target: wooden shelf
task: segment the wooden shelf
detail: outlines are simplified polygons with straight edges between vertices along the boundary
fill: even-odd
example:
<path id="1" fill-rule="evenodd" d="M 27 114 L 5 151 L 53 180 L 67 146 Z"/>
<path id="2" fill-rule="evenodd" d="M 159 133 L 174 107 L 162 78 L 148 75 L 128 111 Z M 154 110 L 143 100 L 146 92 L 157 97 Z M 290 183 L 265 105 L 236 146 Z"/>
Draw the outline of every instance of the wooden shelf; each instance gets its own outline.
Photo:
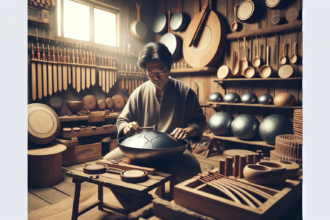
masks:
<path id="1" fill-rule="evenodd" d="M 214 82 L 217 82 L 221 84 L 221 83 L 229 81 L 280 81 L 297 80 L 302 80 L 302 77 L 292 77 L 290 78 L 234 78 L 222 79 L 214 80 Z"/>
<path id="2" fill-rule="evenodd" d="M 246 31 L 242 32 L 237 32 L 229 34 L 227 34 L 226 39 L 228 41 L 235 40 L 239 38 L 243 38 L 246 37 L 246 38 L 258 36 L 265 36 L 273 34 L 278 34 L 282 32 L 297 30 L 301 30 L 302 28 L 302 21 L 296 21 L 298 22 L 287 23 L 289 24 L 277 25 L 271 26 L 263 29 L 251 30 Z"/>
<path id="3" fill-rule="evenodd" d="M 285 108 L 298 109 L 302 109 L 302 106 L 280 106 L 270 105 L 254 104 L 237 103 L 233 103 L 219 102 L 206 102 L 212 107 L 218 107 L 222 105 L 235 106 L 243 106 L 256 107 L 260 107 L 277 108 Z"/>
<path id="4" fill-rule="evenodd" d="M 62 130 L 59 136 L 63 138 L 67 139 L 75 137 L 82 137 L 93 136 L 97 135 L 113 133 L 117 133 L 117 129 L 116 125 L 108 125 L 110 126 L 102 127 L 97 127 L 94 129 L 93 129 L 90 127 L 84 128 L 80 128 L 80 130 L 78 131 L 70 130 L 72 131 L 64 131 Z"/>
<path id="5" fill-rule="evenodd" d="M 196 73 L 200 72 L 204 73 L 211 72 L 216 72 L 217 70 L 216 68 L 206 67 L 203 67 L 199 68 L 194 68 L 178 69 L 171 69 L 170 75 L 171 74 L 179 74 L 192 73 Z"/>
<path id="6" fill-rule="evenodd" d="M 60 116 L 59 119 L 61 122 L 65 122 L 78 121 L 88 120 L 88 116 L 87 115 L 85 116 L 74 115 L 70 116 Z M 110 115 L 105 115 L 106 119 L 113 118 L 118 118 L 120 114 L 120 112 L 115 112 L 113 113 L 108 114 Z"/>
<path id="7" fill-rule="evenodd" d="M 236 137 L 232 136 L 233 137 L 227 136 L 221 136 L 215 135 L 212 133 L 206 134 L 208 133 L 203 133 L 203 136 L 206 136 L 212 138 L 223 140 L 235 142 L 247 144 L 252 145 L 264 146 L 265 147 L 275 148 L 275 145 L 270 145 L 268 144 L 264 141 L 251 141 L 241 140 Z"/>

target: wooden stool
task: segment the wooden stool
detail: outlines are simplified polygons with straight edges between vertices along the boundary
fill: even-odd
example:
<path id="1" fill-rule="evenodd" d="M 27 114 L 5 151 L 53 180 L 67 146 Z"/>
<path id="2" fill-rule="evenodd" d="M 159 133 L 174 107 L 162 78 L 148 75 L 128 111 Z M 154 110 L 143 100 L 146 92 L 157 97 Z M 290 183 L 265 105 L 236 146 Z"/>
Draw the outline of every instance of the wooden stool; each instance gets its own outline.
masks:
<path id="1" fill-rule="evenodd" d="M 28 150 L 28 183 L 29 187 L 45 187 L 50 186 L 56 184 L 61 181 L 62 159 L 62 152 L 66 150 L 66 146 L 62 144 L 55 143 L 45 146 L 47 147 L 36 149 L 32 149 Z"/>

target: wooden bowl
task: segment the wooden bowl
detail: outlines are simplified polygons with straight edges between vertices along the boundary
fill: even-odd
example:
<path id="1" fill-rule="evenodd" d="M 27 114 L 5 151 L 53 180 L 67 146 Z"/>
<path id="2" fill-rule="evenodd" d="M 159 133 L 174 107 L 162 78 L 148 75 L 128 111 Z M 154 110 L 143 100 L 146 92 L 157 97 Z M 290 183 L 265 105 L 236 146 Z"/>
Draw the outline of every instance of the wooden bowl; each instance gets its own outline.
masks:
<path id="1" fill-rule="evenodd" d="M 276 163 L 268 162 L 258 162 L 257 165 L 262 165 L 268 167 L 272 170 L 273 176 L 273 180 L 272 178 L 271 184 L 278 185 L 284 184 L 286 180 L 287 176 L 287 172 L 286 168 L 282 165 Z"/>
<path id="2" fill-rule="evenodd" d="M 248 164 L 250 165 L 246 165 L 243 170 L 243 174 L 246 180 L 252 183 L 263 185 L 267 185 L 270 184 L 273 178 L 273 174 L 270 168 L 265 166 L 260 165 Z"/>
<path id="3" fill-rule="evenodd" d="M 287 172 L 287 178 L 294 178 L 297 174 L 300 168 L 299 164 L 294 162 L 287 161 L 281 160 L 276 160 L 270 159 L 272 160 L 267 160 L 267 162 L 277 163 L 278 164 L 282 165 L 286 168 Z M 264 159 L 263 161 L 265 161 Z"/>
<path id="4" fill-rule="evenodd" d="M 69 109 L 70 110 L 74 113 L 76 113 L 82 109 L 83 107 L 83 102 L 81 101 L 67 101 L 67 105 Z"/>
<path id="5" fill-rule="evenodd" d="M 291 106 L 295 104 L 296 103 L 296 99 L 292 94 L 288 93 L 280 93 L 279 95 L 275 96 L 274 101 L 274 105 L 279 106 Z"/>

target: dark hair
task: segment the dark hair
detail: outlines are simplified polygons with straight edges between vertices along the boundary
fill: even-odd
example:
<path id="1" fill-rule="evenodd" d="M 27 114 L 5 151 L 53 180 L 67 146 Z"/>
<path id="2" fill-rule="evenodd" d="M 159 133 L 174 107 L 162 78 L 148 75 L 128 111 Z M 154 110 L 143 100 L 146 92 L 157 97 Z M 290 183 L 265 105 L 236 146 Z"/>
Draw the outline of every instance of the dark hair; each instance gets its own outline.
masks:
<path id="1" fill-rule="evenodd" d="M 163 63 L 167 66 L 169 71 L 171 70 L 171 66 L 173 63 L 173 59 L 172 55 L 168 49 L 165 45 L 159 42 L 149 42 L 143 49 L 140 53 L 138 59 L 138 66 L 144 69 L 146 68 L 146 62 L 155 61 L 159 61 Z"/>

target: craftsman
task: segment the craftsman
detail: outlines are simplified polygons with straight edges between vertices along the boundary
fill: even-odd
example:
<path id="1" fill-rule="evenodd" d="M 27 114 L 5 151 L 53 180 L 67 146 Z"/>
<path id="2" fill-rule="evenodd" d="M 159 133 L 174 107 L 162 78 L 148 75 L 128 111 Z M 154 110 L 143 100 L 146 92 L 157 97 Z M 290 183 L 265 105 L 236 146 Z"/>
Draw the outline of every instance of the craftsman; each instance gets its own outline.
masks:
<path id="1" fill-rule="evenodd" d="M 151 126 L 157 123 L 157 131 L 167 133 L 178 139 L 184 139 L 188 138 L 195 142 L 199 142 L 207 125 L 206 120 L 195 93 L 191 88 L 180 81 L 174 79 L 169 76 L 173 60 L 172 55 L 166 46 L 158 42 L 156 43 L 148 43 L 139 55 L 138 62 L 139 67 L 145 69 L 149 80 L 136 89 L 129 98 L 117 121 L 118 138 L 125 135 L 128 136 L 133 134 L 139 130 L 139 126 Z M 181 182 L 194 176 L 201 172 L 199 163 L 192 153 L 190 145 L 177 160 L 183 162 L 186 172 L 178 178 L 177 182 Z M 118 147 L 103 158 L 106 160 L 119 159 L 125 157 Z M 117 193 L 114 192 L 118 200 L 122 203 Z"/>

